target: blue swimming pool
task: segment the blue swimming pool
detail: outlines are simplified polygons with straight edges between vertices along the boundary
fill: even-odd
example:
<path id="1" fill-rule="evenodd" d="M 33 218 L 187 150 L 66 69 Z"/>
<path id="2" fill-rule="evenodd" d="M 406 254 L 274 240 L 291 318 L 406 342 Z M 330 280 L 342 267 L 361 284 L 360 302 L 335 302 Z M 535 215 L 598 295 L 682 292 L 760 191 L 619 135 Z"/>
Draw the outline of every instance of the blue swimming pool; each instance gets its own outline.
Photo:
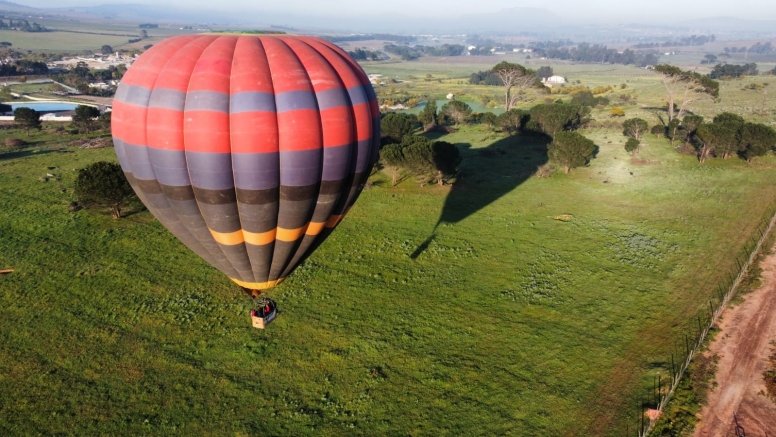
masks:
<path id="1" fill-rule="evenodd" d="M 25 107 L 34 109 L 39 112 L 44 113 L 53 112 L 74 110 L 77 106 L 76 104 L 66 103 L 28 102 L 26 103 L 18 103 L 11 104 L 12 108 L 15 109 L 21 107 Z"/>

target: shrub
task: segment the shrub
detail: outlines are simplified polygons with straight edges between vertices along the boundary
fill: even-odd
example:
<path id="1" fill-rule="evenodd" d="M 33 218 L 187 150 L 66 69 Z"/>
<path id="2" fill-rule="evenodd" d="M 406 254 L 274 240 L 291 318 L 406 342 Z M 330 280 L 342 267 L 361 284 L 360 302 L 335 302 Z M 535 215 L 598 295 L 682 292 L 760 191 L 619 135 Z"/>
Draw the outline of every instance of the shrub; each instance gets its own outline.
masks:
<path id="1" fill-rule="evenodd" d="M 75 193 L 79 200 L 79 203 L 86 207 L 110 207 L 114 218 L 121 218 L 121 205 L 135 197 L 134 193 L 119 164 L 100 161 L 79 170 L 75 183 Z"/>
<path id="2" fill-rule="evenodd" d="M 17 138 L 6 138 L 4 142 L 5 146 L 9 148 L 17 148 L 22 147 L 25 143 L 26 142 L 22 140 Z"/>
<path id="3" fill-rule="evenodd" d="M 610 112 L 610 116 L 613 117 L 621 117 L 625 116 L 625 111 L 620 107 L 613 107 Z"/>

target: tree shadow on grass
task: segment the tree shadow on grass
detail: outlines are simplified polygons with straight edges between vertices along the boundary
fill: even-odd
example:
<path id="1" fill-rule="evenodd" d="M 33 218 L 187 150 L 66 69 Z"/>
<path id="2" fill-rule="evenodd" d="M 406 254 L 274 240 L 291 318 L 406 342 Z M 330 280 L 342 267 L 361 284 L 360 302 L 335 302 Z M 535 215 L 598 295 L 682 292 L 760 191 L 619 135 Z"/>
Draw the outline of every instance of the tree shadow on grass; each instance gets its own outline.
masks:
<path id="1" fill-rule="evenodd" d="M 19 150 L 17 151 L 0 153 L 0 161 L 9 160 L 27 157 L 32 156 L 36 156 L 55 152 L 59 152 L 59 150 L 52 149 L 38 150 L 25 149 L 23 150 Z"/>
<path id="2" fill-rule="evenodd" d="M 478 212 L 511 191 L 534 175 L 539 168 L 548 162 L 547 149 L 550 139 L 542 135 L 521 135 L 503 138 L 484 148 L 473 149 L 469 143 L 456 144 L 461 154 L 462 160 L 456 180 L 446 199 L 439 218 L 432 233 L 412 254 L 410 258 L 415 259 L 423 253 L 435 239 L 437 230 L 442 223 L 455 224 Z"/>

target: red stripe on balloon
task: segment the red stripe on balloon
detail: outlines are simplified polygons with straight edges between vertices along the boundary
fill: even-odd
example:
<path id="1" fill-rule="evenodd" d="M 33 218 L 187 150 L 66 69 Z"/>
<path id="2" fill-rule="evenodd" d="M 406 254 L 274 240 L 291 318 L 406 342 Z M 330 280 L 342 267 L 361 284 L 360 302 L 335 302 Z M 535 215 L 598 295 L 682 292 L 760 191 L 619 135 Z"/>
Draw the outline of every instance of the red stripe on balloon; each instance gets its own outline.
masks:
<path id="1" fill-rule="evenodd" d="M 266 53 L 260 39 L 255 37 L 240 37 L 235 48 L 231 74 L 231 85 L 230 94 L 261 92 L 274 95 L 274 89 Z M 233 153 L 268 153 L 277 152 L 279 148 L 277 117 L 274 112 L 264 111 L 253 111 L 249 112 L 230 114 L 231 149 Z"/>

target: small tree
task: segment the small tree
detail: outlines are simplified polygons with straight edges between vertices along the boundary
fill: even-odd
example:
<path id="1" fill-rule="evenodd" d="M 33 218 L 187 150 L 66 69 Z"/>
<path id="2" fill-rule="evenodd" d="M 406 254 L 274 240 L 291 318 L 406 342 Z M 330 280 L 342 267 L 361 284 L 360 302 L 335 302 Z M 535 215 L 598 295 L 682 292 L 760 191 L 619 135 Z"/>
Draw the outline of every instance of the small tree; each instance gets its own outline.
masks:
<path id="1" fill-rule="evenodd" d="M 83 105 L 78 105 L 75 110 L 75 113 L 72 118 L 73 123 L 81 130 L 88 134 L 90 131 L 95 129 L 98 123 L 97 117 L 100 117 L 100 111 L 95 107 Z"/>
<path id="2" fill-rule="evenodd" d="M 743 150 L 745 146 L 742 141 L 744 122 L 743 118 L 735 114 L 725 112 L 714 117 L 713 123 L 716 127 L 716 132 L 717 144 L 715 151 L 718 155 L 721 154 L 724 160 Z"/>
<path id="3" fill-rule="evenodd" d="M 549 146 L 548 154 L 551 159 L 564 166 L 565 172 L 568 173 L 570 169 L 585 165 L 591 160 L 595 151 L 595 146 L 594 142 L 587 138 L 576 132 L 560 131 L 555 136 L 553 141 Z"/>
<path id="4" fill-rule="evenodd" d="M 109 45 L 103 45 L 101 48 L 100 52 L 104 55 L 109 55 L 113 53 L 114 52 L 113 48 Z"/>
<path id="5" fill-rule="evenodd" d="M 503 113 L 496 117 L 496 123 L 502 130 L 512 135 L 516 134 L 523 130 L 529 118 L 529 113 L 523 110 L 513 108 Z"/>
<path id="6" fill-rule="evenodd" d="M 533 125 L 528 127 L 534 129 L 538 129 L 542 132 L 554 138 L 557 133 L 562 130 L 575 130 L 588 121 L 588 116 L 590 112 L 590 108 L 585 106 L 566 104 L 556 104 L 545 104 L 537 105 L 530 109 L 530 118 L 529 122 Z"/>
<path id="7" fill-rule="evenodd" d="M 625 144 L 624 149 L 625 147 L 626 152 L 631 153 L 634 157 L 637 154 L 640 146 L 640 142 L 638 139 L 632 138 L 628 138 L 628 139 Z"/>
<path id="8" fill-rule="evenodd" d="M 698 128 L 703 122 L 704 118 L 698 115 L 688 114 L 683 117 L 681 122 L 682 132 L 684 136 L 684 140 L 686 144 L 690 143 L 692 138 L 695 134 Z M 677 119 L 673 119 L 677 121 L 675 124 L 679 124 Z M 669 127 L 673 124 L 669 123 Z"/>
<path id="9" fill-rule="evenodd" d="M 9 101 L 13 99 L 14 97 L 11 90 L 9 86 L 4 86 L 0 87 L 0 101 Z"/>
<path id="10" fill-rule="evenodd" d="M 29 135 L 30 129 L 37 129 L 39 130 L 43 127 L 40 119 L 40 113 L 34 109 L 23 107 L 14 109 L 14 121 L 19 127 L 25 129 L 28 137 Z"/>
<path id="11" fill-rule="evenodd" d="M 481 114 L 480 119 L 480 123 L 489 127 L 494 128 L 498 123 L 498 118 L 494 113 L 490 112 L 486 112 Z"/>
<path id="12" fill-rule="evenodd" d="M 444 184 L 443 176 L 448 176 L 456 173 L 457 167 L 460 163 L 462 159 L 458 148 L 453 144 L 443 141 L 435 141 L 432 146 L 433 157 L 434 165 L 437 170 L 437 179 L 439 186 Z"/>
<path id="13" fill-rule="evenodd" d="M 648 127 L 648 121 L 638 118 L 632 118 L 624 121 L 623 124 L 623 134 L 628 137 L 640 140 L 647 131 Z"/>
<path id="14" fill-rule="evenodd" d="M 384 165 L 392 169 L 392 186 L 396 186 L 398 174 L 400 169 L 404 164 L 404 159 L 401 144 L 397 143 L 385 145 L 379 153 Z"/>
<path id="15" fill-rule="evenodd" d="M 471 107 L 464 102 L 455 100 L 453 100 L 443 105 L 440 111 L 442 113 L 449 119 L 453 120 L 456 125 L 464 123 L 471 117 L 472 111 Z"/>
<path id="16" fill-rule="evenodd" d="M 750 163 L 754 157 L 765 155 L 769 149 L 776 147 L 776 130 L 767 125 L 756 123 L 745 123 L 742 134 L 742 143 L 744 144 L 743 153 L 743 157 Z"/>
<path id="17" fill-rule="evenodd" d="M 698 148 L 698 158 L 700 163 L 704 163 L 707 158 L 714 152 L 717 146 L 721 130 L 724 129 L 720 124 L 712 124 L 703 124 L 698 127 L 695 135 L 698 139 L 699 143 Z"/>
<path id="18" fill-rule="evenodd" d="M 86 207 L 110 207 L 114 219 L 121 218 L 121 206 L 135 196 L 133 191 L 120 166 L 114 163 L 99 161 L 79 170 L 75 183 L 75 193 L 79 200 L 79 203 Z"/>
<path id="19" fill-rule="evenodd" d="M 418 116 L 419 121 L 424 125 L 424 130 L 435 126 L 438 124 L 437 113 L 437 107 L 436 100 L 428 99 L 423 109 Z"/>
<path id="20" fill-rule="evenodd" d="M 541 66 L 536 72 L 536 77 L 540 78 L 541 79 L 545 79 L 550 77 L 554 75 L 552 67 L 548 66 Z"/>
<path id="21" fill-rule="evenodd" d="M 657 138 L 663 135 L 665 135 L 666 131 L 666 127 L 660 124 L 654 126 L 650 129 L 650 133 L 654 135 Z"/>

